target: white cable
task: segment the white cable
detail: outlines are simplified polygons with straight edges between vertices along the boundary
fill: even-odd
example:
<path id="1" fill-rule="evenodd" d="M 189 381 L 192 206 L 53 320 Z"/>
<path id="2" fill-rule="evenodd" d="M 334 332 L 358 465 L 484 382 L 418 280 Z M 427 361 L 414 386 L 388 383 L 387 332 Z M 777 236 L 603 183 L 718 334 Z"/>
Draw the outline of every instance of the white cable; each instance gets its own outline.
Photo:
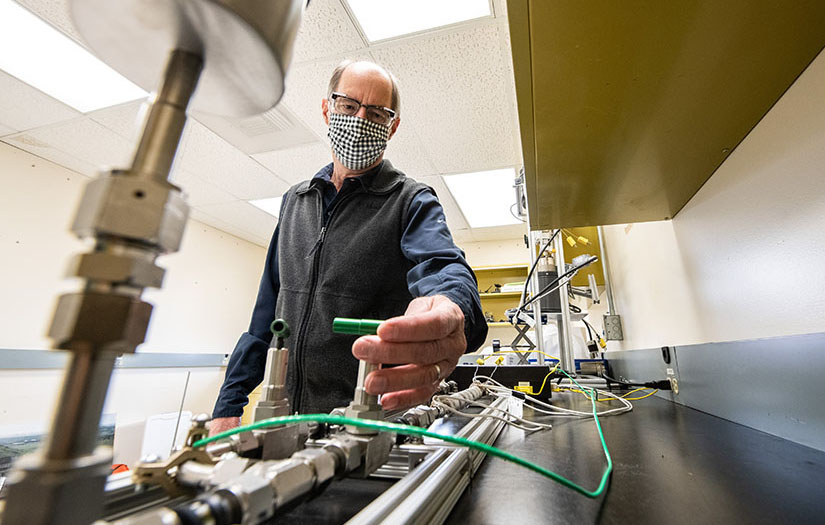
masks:
<path id="1" fill-rule="evenodd" d="M 565 417 L 588 418 L 593 417 L 593 413 L 569 409 L 548 404 L 534 397 L 525 394 L 525 403 L 533 409 L 538 412 L 556 417 Z M 487 376 L 475 376 L 473 380 L 495 395 L 512 395 L 512 390 L 506 387 L 500 383 Z M 632 410 L 632 404 L 627 400 L 605 390 L 593 389 L 599 394 L 619 400 L 624 406 L 606 410 L 596 413 L 599 417 L 621 414 Z M 487 383 L 478 382 L 479 379 L 487 380 Z M 546 409 L 539 408 L 539 406 L 544 407 Z"/>
<path id="2" fill-rule="evenodd" d="M 515 428 L 528 432 L 533 432 L 546 429 L 551 428 L 549 425 L 547 426 L 526 427 L 504 417 L 493 414 L 472 414 L 459 411 L 446 406 L 443 406 L 444 409 L 454 414 L 471 418 L 487 418 L 499 420 Z"/>
<path id="3" fill-rule="evenodd" d="M 435 396 L 433 399 L 433 404 L 443 408 L 454 414 L 475 418 L 481 417 L 482 418 L 488 417 L 506 422 L 512 426 L 530 432 L 539 430 L 552 428 L 551 424 L 533 422 L 514 415 L 505 410 L 477 401 L 468 400 L 467 404 L 490 409 L 505 414 L 505 417 L 489 414 L 473 414 L 462 412 L 445 403 L 442 399 L 450 396 Z M 529 428 L 513 423 L 515 421 L 533 427 Z"/>

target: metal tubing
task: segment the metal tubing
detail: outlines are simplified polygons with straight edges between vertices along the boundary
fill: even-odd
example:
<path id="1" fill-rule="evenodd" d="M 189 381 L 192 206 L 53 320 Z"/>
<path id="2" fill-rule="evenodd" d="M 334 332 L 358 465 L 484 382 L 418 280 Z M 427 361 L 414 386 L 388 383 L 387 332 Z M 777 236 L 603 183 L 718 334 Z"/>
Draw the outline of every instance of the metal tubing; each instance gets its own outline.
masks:
<path id="1" fill-rule="evenodd" d="M 603 226 L 598 226 L 597 229 L 599 245 L 600 245 L 600 257 L 603 271 L 605 286 L 605 292 L 607 296 L 608 304 L 608 313 L 612 315 L 616 314 L 610 276 L 608 255 L 606 246 L 604 241 L 603 230 Z"/>
<path id="2" fill-rule="evenodd" d="M 261 400 L 273 402 L 278 401 L 286 397 L 285 388 L 285 384 L 288 362 L 288 349 L 285 348 L 277 349 L 271 346 L 268 351 L 265 369 Z"/>
<path id="3" fill-rule="evenodd" d="M 483 458 L 483 453 L 460 448 L 451 450 L 448 456 L 443 456 L 441 450 L 431 453 L 422 463 L 352 518 L 347 524 L 412 523 L 440 523 L 456 502 L 455 493 L 460 494 L 469 483 L 470 475 L 478 466 Z M 477 440 L 490 444 L 494 442 L 504 424 L 498 420 L 482 418 L 474 418 L 455 435 Z M 495 414 L 494 408 L 503 408 L 509 401 L 504 398 L 498 398 L 480 414 Z M 445 490 L 452 486 L 454 490 Z"/>
<path id="4" fill-rule="evenodd" d="M 358 375 L 353 404 L 360 405 L 373 406 L 378 405 L 378 396 L 369 394 L 366 392 L 365 385 L 366 377 L 372 372 L 380 368 L 380 364 L 371 363 L 361 360 L 359 363 Z"/>
<path id="5" fill-rule="evenodd" d="M 571 323 L 569 315 L 569 303 L 567 289 L 567 284 L 558 288 L 561 309 L 560 318 L 560 322 L 557 322 L 557 328 L 559 339 L 559 348 L 561 364 L 563 369 L 571 372 L 575 370 L 575 363 L 572 348 L 570 335 L 571 331 Z M 555 240 L 556 256 L 556 268 L 559 279 L 564 280 L 561 276 L 566 272 L 566 265 L 564 259 L 564 243 L 562 235 L 558 235 Z"/>
<path id="6" fill-rule="evenodd" d="M 186 109 L 197 85 L 204 62 L 200 56 L 181 50 L 176 50 L 171 53 L 160 88 L 154 101 L 151 106 L 141 138 L 136 150 L 131 170 L 137 176 L 166 181 L 170 171 L 186 121 Z"/>
<path id="7" fill-rule="evenodd" d="M 61 395 L 55 413 L 46 448 L 45 457 L 50 460 L 66 460 L 92 454 L 95 448 L 100 419 L 115 361 L 115 355 L 110 353 L 97 353 L 81 350 L 73 353 L 64 380 Z"/>
<path id="8" fill-rule="evenodd" d="M 535 321 L 534 330 L 538 352 L 536 353 L 537 357 L 537 364 L 541 365 L 545 364 L 545 358 L 543 352 L 546 352 L 543 335 L 543 328 L 541 308 L 541 300 L 534 302 L 532 306 L 533 315 Z M 531 284 L 534 298 L 540 292 L 538 264 L 537 260 L 536 245 L 542 246 L 541 231 L 538 232 L 530 232 L 530 242 L 531 265 L 536 264 L 536 271 L 534 271 Z"/>

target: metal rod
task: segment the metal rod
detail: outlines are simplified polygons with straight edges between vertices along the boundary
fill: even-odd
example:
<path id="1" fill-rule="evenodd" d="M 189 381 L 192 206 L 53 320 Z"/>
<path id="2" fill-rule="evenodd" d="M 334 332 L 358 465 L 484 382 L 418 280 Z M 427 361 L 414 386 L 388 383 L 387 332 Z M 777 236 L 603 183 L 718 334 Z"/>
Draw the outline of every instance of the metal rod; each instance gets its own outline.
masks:
<path id="1" fill-rule="evenodd" d="M 200 56 L 181 50 L 176 50 L 171 53 L 160 88 L 148 114 L 141 138 L 135 153 L 131 171 L 136 176 L 166 181 L 169 175 L 186 121 L 186 109 L 197 85 L 204 63 Z"/>
<path id="2" fill-rule="evenodd" d="M 92 454 L 95 448 L 100 419 L 115 361 L 115 355 L 111 353 L 97 353 L 81 350 L 73 353 L 64 378 L 62 390 L 54 416 L 45 451 L 46 458 L 52 460 L 65 460 Z"/>
<path id="3" fill-rule="evenodd" d="M 188 385 L 191 375 L 191 371 L 187 371 L 186 379 L 182 395 L 173 435 L 170 447 L 170 456 L 174 451 L 177 434 L 179 430 L 180 422 L 185 401 L 186 394 L 188 389 Z"/>
<path id="4" fill-rule="evenodd" d="M 545 364 L 545 358 L 543 352 L 546 352 L 544 343 L 541 304 L 541 300 L 533 302 L 532 309 L 535 322 L 534 330 L 536 341 L 537 351 L 537 364 L 541 365 Z M 541 232 L 531 232 L 529 236 L 530 244 L 531 265 L 536 263 L 536 271 L 534 271 L 531 283 L 533 298 L 540 292 L 540 286 L 538 264 L 537 260 L 539 255 L 536 252 L 536 243 L 540 248 L 542 244 L 541 236 Z"/>
<path id="5" fill-rule="evenodd" d="M 563 369 L 571 372 L 575 370 L 575 363 L 573 355 L 570 335 L 571 331 L 571 323 L 569 315 L 569 304 L 567 288 L 568 284 L 565 284 L 558 289 L 560 301 L 560 322 L 557 322 L 557 328 L 559 339 L 559 348 L 561 364 Z M 558 276 L 560 277 L 566 272 L 566 266 L 564 258 L 563 235 L 558 235 L 555 240 L 556 256 L 556 268 Z"/>
<path id="6" fill-rule="evenodd" d="M 372 372 L 380 368 L 380 364 L 371 363 L 361 360 L 359 363 L 359 367 L 354 398 L 354 403 L 360 405 L 374 406 L 378 404 L 378 396 L 374 395 L 368 394 L 365 388 L 366 377 Z"/>
<path id="7" fill-rule="evenodd" d="M 616 314 L 609 269 L 609 263 L 607 249 L 604 241 L 603 230 L 603 226 L 598 226 L 597 229 L 599 245 L 600 245 L 600 257 L 603 270 L 605 288 L 608 304 L 608 313 L 612 315 Z"/>
<path id="8" fill-rule="evenodd" d="M 274 347 L 270 347 L 267 354 L 262 391 L 261 400 L 273 402 L 278 401 L 286 397 L 285 385 L 288 362 L 288 349 L 284 348 L 279 349 Z"/>
<path id="9" fill-rule="evenodd" d="M 426 459 L 408 475 L 401 479 L 362 510 L 347 523 L 351 525 L 360 525 L 384 523 L 430 523 L 427 518 L 450 511 L 455 503 L 455 499 L 450 497 L 450 491 L 444 489 L 446 480 L 453 480 L 454 490 L 463 491 L 469 483 L 469 477 L 476 467 L 475 461 L 480 461 L 484 457 L 480 451 L 474 460 L 471 451 L 463 449 L 450 449 L 449 454 L 445 456 L 445 448 L 429 454 Z M 504 424 L 496 420 L 485 418 L 474 418 L 455 435 L 492 444 L 498 436 Z M 498 398 L 488 407 L 483 410 L 480 414 L 493 414 L 496 408 L 504 409 L 509 401 L 505 398 Z M 468 459 L 472 462 L 470 472 L 466 472 Z"/>

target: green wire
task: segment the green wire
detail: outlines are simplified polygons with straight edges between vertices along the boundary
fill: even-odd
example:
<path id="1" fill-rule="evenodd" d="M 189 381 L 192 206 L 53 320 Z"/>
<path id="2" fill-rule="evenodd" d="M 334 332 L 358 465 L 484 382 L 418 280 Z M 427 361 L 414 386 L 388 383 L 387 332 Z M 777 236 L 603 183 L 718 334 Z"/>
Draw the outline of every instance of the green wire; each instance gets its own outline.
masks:
<path id="1" fill-rule="evenodd" d="M 594 417 L 607 462 L 607 466 L 596 489 L 590 491 L 556 473 L 536 464 L 492 446 L 479 442 L 460 437 L 441 434 L 417 427 L 381 421 L 350 418 L 325 414 L 308 414 L 277 417 L 259 421 L 249 425 L 235 428 L 195 442 L 192 448 L 197 448 L 242 432 L 273 426 L 309 422 L 356 426 L 380 431 L 433 438 L 471 448 L 514 463 L 534 471 L 589 498 L 597 498 L 605 491 L 613 466 L 598 418 L 594 397 L 591 392 L 590 396 Z M 586 391 L 575 380 L 562 370 L 581 390 Z"/>

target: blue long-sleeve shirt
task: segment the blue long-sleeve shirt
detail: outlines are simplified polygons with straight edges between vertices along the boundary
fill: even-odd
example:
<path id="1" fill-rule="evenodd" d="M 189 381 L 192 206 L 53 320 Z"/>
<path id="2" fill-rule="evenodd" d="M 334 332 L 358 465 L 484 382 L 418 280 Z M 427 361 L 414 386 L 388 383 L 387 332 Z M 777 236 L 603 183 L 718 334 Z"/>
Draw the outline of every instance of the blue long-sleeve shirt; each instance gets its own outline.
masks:
<path id="1" fill-rule="evenodd" d="M 465 333 L 470 351 L 480 347 L 486 337 L 487 327 L 481 308 L 475 276 L 464 258 L 464 254 L 454 243 L 446 223 L 443 209 L 433 192 L 424 191 L 415 195 L 410 204 L 408 224 L 401 238 L 401 251 L 414 265 L 407 275 L 408 289 L 413 297 L 437 295 L 444 295 L 457 304 L 465 315 Z M 270 324 L 274 318 L 280 283 L 278 268 L 278 244 L 279 224 L 275 229 L 268 251 L 249 330 L 241 336 L 230 358 L 225 379 L 213 412 L 213 417 L 233 417 L 241 415 L 249 394 L 263 379 L 266 353 L 271 339 Z M 377 174 L 377 168 L 358 177 L 346 178 L 339 192 L 331 181 L 333 165 L 329 163 L 314 176 L 313 183 L 321 186 L 324 203 L 324 222 L 328 220 L 336 202 L 361 186 Z"/>

